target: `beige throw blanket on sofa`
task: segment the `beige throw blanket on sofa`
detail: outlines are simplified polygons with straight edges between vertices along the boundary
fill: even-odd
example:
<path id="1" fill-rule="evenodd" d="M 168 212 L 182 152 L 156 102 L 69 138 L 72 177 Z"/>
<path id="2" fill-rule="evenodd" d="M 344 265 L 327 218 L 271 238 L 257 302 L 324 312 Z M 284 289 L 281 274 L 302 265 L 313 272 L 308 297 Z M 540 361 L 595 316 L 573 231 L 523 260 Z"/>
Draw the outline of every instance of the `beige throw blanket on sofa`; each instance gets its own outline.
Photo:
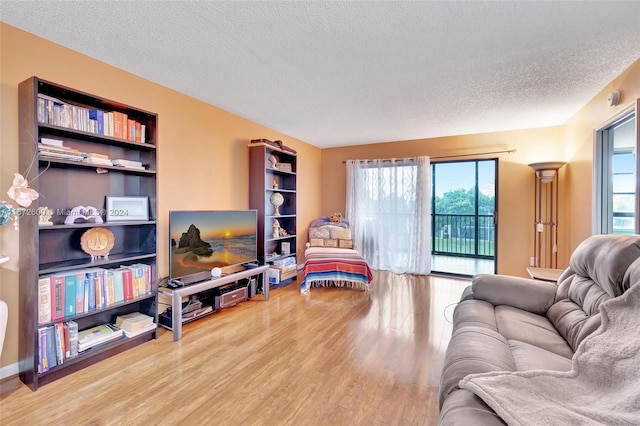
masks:
<path id="1" fill-rule="evenodd" d="M 508 373 L 498 372 L 468 375 L 460 383 L 460 387 L 470 390 L 480 397 L 509 425 L 640 425 L 640 284 L 636 284 L 624 294 L 601 305 L 602 326 L 583 341 L 577 349 L 572 360 L 572 369 L 567 372 L 537 370 Z"/>

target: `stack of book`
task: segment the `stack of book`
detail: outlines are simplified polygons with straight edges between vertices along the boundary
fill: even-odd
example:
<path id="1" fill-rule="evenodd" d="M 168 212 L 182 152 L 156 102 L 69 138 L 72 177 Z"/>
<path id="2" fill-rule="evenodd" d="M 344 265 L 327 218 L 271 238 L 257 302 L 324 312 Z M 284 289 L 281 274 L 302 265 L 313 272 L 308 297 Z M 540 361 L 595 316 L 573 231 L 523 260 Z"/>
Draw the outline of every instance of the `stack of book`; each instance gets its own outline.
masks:
<path id="1" fill-rule="evenodd" d="M 39 154 L 42 158 L 61 159 L 67 160 L 80 161 L 84 158 L 81 152 L 73 148 L 65 147 L 62 140 L 47 138 L 41 138 L 38 147 Z"/>
<path id="2" fill-rule="evenodd" d="M 123 330 L 112 324 L 106 323 L 78 332 L 78 351 L 82 352 L 101 344 L 114 340 L 123 336 Z"/>
<path id="3" fill-rule="evenodd" d="M 154 321 L 153 317 L 137 312 L 127 314 L 118 316 L 116 319 L 116 326 L 120 328 L 128 338 L 134 337 L 136 336 L 155 329 L 157 325 Z"/>
<path id="4" fill-rule="evenodd" d="M 146 170 L 142 163 L 143 162 L 130 160 L 122 159 L 117 159 L 113 160 L 113 166 L 118 166 L 130 169 L 141 170 Z"/>
<path id="5" fill-rule="evenodd" d="M 113 162 L 109 159 L 108 155 L 95 153 L 85 153 L 82 162 L 94 165 L 107 166 L 113 166 Z"/>

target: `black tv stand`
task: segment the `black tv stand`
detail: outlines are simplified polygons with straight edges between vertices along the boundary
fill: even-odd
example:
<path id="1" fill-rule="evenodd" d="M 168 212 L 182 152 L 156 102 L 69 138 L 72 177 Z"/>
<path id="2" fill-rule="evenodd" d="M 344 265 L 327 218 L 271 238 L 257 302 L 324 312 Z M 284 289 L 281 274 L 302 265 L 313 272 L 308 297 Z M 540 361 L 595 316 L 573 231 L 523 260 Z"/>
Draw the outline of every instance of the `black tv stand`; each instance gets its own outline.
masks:
<path id="1" fill-rule="evenodd" d="M 165 327 L 173 330 L 174 337 L 174 341 L 180 340 L 182 336 L 182 324 L 209 314 L 210 312 L 194 318 L 190 318 L 185 321 L 183 318 L 183 310 L 182 301 L 183 297 L 189 296 L 232 283 L 247 278 L 259 275 L 262 275 L 262 284 L 265 300 L 269 300 L 269 286 L 266 275 L 269 268 L 268 264 L 227 274 L 218 278 L 214 278 L 191 284 L 187 286 L 176 288 L 160 288 L 160 292 L 171 297 L 172 301 L 171 308 L 171 327 L 161 323 Z"/>

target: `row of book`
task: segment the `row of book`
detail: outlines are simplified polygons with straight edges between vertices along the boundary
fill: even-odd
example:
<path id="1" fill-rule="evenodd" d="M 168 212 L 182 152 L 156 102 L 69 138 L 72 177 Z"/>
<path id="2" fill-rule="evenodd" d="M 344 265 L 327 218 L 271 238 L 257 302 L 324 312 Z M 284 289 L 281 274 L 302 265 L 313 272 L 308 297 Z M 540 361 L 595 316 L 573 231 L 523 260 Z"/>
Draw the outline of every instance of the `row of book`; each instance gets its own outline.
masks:
<path id="1" fill-rule="evenodd" d="M 114 304 L 134 299 L 149 294 L 152 290 L 152 273 L 151 266 L 146 264 L 134 264 L 113 269 L 93 268 L 48 275 L 39 278 L 38 287 L 38 312 L 39 324 L 44 324 L 70 318 L 80 314 L 106 308 Z"/>
<path id="2" fill-rule="evenodd" d="M 99 109 L 90 109 L 69 104 L 48 95 L 38 94 L 37 105 L 37 118 L 40 123 L 50 124 L 96 134 L 114 137 L 136 142 L 146 143 L 146 126 L 130 118 L 124 113 L 116 111 L 107 112 Z"/>
<path id="3" fill-rule="evenodd" d="M 78 324 L 74 321 L 68 321 L 63 323 L 61 322 L 45 327 L 38 328 L 38 371 L 40 374 L 46 372 L 51 368 L 64 363 L 65 361 L 78 355 Z"/>
<path id="4" fill-rule="evenodd" d="M 63 141 L 61 140 L 49 138 L 41 138 L 38 147 L 38 151 L 41 157 L 46 158 L 72 160 L 99 166 L 116 166 L 130 169 L 141 170 L 147 170 L 141 161 L 122 159 L 110 159 L 108 155 L 96 153 L 88 153 L 82 152 L 74 148 L 64 146 Z"/>

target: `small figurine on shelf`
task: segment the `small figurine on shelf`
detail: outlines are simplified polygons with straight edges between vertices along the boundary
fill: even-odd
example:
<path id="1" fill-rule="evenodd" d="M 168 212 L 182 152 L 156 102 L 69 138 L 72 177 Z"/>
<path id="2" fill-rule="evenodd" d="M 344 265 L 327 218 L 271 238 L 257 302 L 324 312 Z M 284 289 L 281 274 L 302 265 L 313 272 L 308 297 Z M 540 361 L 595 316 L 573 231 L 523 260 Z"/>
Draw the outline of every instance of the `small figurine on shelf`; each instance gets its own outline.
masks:
<path id="1" fill-rule="evenodd" d="M 52 226 L 53 224 L 54 223 L 50 220 L 53 215 L 53 210 L 45 206 L 38 209 L 38 225 L 41 226 Z"/>
<path id="2" fill-rule="evenodd" d="M 273 232 L 272 234 L 273 238 L 278 238 L 280 235 L 281 229 L 282 229 L 278 219 L 273 218 Z"/>
<path id="3" fill-rule="evenodd" d="M 278 183 L 276 179 L 274 179 L 272 184 L 272 188 L 274 189 L 278 189 L 279 185 L 278 187 Z"/>
<path id="4" fill-rule="evenodd" d="M 270 168 L 273 169 L 277 169 L 277 165 L 278 159 L 274 155 L 270 155 L 268 158 L 268 160 L 270 164 Z"/>

